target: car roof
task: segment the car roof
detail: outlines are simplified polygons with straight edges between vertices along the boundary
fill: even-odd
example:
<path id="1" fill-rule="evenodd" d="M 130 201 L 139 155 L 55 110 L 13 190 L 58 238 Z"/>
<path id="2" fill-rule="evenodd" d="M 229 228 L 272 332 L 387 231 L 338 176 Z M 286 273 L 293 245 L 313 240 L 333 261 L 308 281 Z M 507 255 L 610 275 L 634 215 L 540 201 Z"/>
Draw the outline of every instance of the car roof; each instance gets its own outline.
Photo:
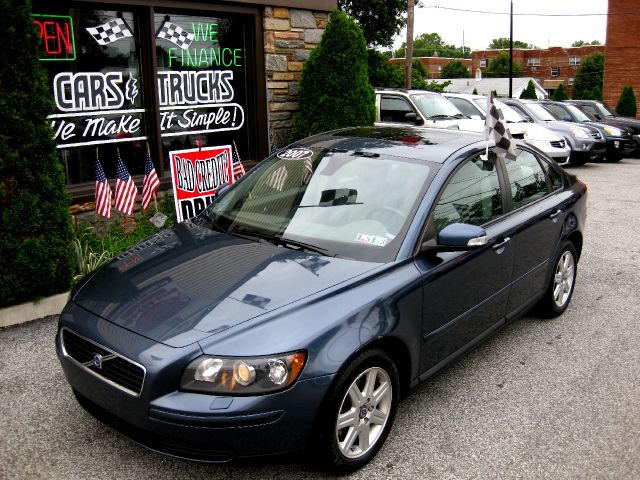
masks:
<path id="1" fill-rule="evenodd" d="M 394 93 L 417 94 L 428 94 L 437 96 L 441 95 L 437 92 L 426 90 L 413 89 L 393 88 L 375 88 L 375 93 Z"/>
<path id="2" fill-rule="evenodd" d="M 471 150 L 475 148 L 484 148 L 485 143 L 481 134 L 472 132 L 437 128 L 430 128 L 407 126 L 372 126 L 341 129 L 321 134 L 296 142 L 293 146 L 305 147 L 317 150 L 327 149 L 345 152 L 352 152 L 364 156 L 392 156 L 443 163 L 454 153 L 463 150 Z"/>

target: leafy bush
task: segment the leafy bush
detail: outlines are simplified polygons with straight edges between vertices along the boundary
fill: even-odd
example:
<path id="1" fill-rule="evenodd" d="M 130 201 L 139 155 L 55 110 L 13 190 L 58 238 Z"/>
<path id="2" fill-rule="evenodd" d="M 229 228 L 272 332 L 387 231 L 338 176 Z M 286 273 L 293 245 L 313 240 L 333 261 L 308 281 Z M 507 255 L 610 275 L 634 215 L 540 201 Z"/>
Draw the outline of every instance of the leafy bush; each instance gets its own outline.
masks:
<path id="1" fill-rule="evenodd" d="M 601 99 L 602 95 L 602 89 L 604 74 L 604 54 L 600 52 L 594 52 L 583 59 L 576 72 L 573 87 L 573 99 Z"/>
<path id="2" fill-rule="evenodd" d="M 552 100 L 556 101 L 560 101 L 565 100 L 569 98 L 564 87 L 563 83 L 560 83 L 557 89 L 556 89 L 551 97 Z"/>
<path id="3" fill-rule="evenodd" d="M 343 12 L 336 10 L 331 13 L 327 26 L 320 43 L 311 53 L 304 66 L 299 91 L 300 110 L 295 119 L 294 127 L 291 134 L 292 140 L 298 139 L 321 132 L 349 126 L 372 125 L 375 119 L 375 100 L 374 91 L 369 82 L 366 44 L 362 31 L 355 22 Z"/>
<path id="4" fill-rule="evenodd" d="M 532 80 L 529 80 L 529 81 L 526 88 L 522 91 L 519 98 L 522 99 L 531 99 L 535 100 L 538 98 L 537 95 L 535 87 Z"/>
<path id="5" fill-rule="evenodd" d="M 446 79 L 449 78 L 470 78 L 471 76 L 470 72 L 467 66 L 458 60 L 453 60 L 442 67 L 440 74 L 440 78 Z"/>
<path id="6" fill-rule="evenodd" d="M 620 115 L 630 117 L 636 117 L 637 112 L 637 108 L 636 97 L 633 90 L 632 86 L 625 86 L 623 89 L 616 107 L 616 112 Z"/>
<path id="7" fill-rule="evenodd" d="M 47 76 L 37 58 L 37 32 L 31 17 L 31 5 L 29 0 L 0 0 L 0 28 L 3 33 L 3 47 L 0 51 L 0 115 L 2 122 L 0 136 L 0 306 L 22 302 L 64 291 L 70 286 L 73 272 L 73 258 L 72 233 L 64 171 L 56 151 L 53 134 L 46 118 L 53 110 L 54 104 L 48 87 Z"/>

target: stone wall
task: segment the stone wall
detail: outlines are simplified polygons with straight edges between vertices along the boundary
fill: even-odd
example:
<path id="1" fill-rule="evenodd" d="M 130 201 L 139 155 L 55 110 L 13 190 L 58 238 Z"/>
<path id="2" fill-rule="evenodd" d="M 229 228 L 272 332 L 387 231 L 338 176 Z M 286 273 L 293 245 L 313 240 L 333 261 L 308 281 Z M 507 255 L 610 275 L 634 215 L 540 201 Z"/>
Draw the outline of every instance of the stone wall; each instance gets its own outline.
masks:
<path id="1" fill-rule="evenodd" d="M 299 109 L 298 96 L 298 89 L 304 62 L 308 57 L 310 52 L 319 43 L 328 19 L 328 13 L 277 7 L 265 7 L 264 13 L 265 61 L 269 131 L 269 140 L 270 146 L 275 144 L 277 148 L 281 148 L 289 143 L 289 134 L 292 127 L 295 114 Z"/>

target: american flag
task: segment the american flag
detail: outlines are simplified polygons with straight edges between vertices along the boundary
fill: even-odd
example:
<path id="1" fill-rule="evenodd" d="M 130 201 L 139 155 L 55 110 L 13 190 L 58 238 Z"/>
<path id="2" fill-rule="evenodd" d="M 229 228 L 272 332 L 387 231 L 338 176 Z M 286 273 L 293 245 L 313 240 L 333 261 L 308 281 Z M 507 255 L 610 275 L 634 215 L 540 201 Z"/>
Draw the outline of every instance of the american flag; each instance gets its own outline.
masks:
<path id="1" fill-rule="evenodd" d="M 96 149 L 96 157 L 95 168 L 96 174 L 95 197 L 95 209 L 97 214 L 107 218 L 111 218 L 111 203 L 112 191 L 99 160 L 98 154 Z"/>
<path id="2" fill-rule="evenodd" d="M 145 171 L 142 190 L 142 202 L 141 206 L 142 210 L 146 210 L 150 204 L 160 183 L 151 159 L 149 148 L 147 147 L 147 154 L 145 166 Z"/>
<path id="3" fill-rule="evenodd" d="M 133 212 L 138 192 L 134 182 L 121 159 L 118 153 L 116 179 L 115 206 L 116 209 L 127 215 L 131 215 Z"/>
<path id="4" fill-rule="evenodd" d="M 235 179 L 242 177 L 246 172 L 244 167 L 240 159 L 238 151 L 234 140 L 232 151 L 232 158 L 233 174 Z"/>
<path id="5" fill-rule="evenodd" d="M 501 157 L 506 157 L 512 159 L 516 158 L 515 144 L 509 130 L 506 126 L 501 110 L 495 104 L 493 93 L 489 93 L 487 100 L 487 110 L 485 130 L 485 135 L 487 142 L 492 138 L 495 142 L 495 150 L 497 155 Z M 487 147 L 488 150 L 488 142 Z"/>

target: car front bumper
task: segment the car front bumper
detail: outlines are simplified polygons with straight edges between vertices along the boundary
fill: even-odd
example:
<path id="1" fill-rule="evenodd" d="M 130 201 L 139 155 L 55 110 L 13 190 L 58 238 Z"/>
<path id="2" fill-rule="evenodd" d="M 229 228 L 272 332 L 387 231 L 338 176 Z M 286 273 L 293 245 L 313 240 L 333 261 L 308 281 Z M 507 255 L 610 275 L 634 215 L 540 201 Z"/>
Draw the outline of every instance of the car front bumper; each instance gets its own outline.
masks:
<path id="1" fill-rule="evenodd" d="M 259 396 L 223 396 L 181 391 L 179 385 L 182 370 L 191 359 L 202 353 L 197 343 L 183 348 L 174 348 L 154 342 L 82 310 L 81 316 L 91 316 L 90 321 L 78 322 L 79 307 L 67 307 L 61 316 L 56 342 L 57 352 L 66 378 L 80 404 L 90 413 L 119 432 L 148 448 L 171 456 L 205 462 L 227 462 L 238 458 L 277 454 L 303 449 L 307 444 L 318 411 L 332 380 L 333 375 L 298 381 L 285 391 Z M 138 395 L 120 388 L 89 369 L 70 355 L 63 346 L 61 333 L 62 329 L 82 336 L 143 366 L 146 370 L 142 387 Z"/>

